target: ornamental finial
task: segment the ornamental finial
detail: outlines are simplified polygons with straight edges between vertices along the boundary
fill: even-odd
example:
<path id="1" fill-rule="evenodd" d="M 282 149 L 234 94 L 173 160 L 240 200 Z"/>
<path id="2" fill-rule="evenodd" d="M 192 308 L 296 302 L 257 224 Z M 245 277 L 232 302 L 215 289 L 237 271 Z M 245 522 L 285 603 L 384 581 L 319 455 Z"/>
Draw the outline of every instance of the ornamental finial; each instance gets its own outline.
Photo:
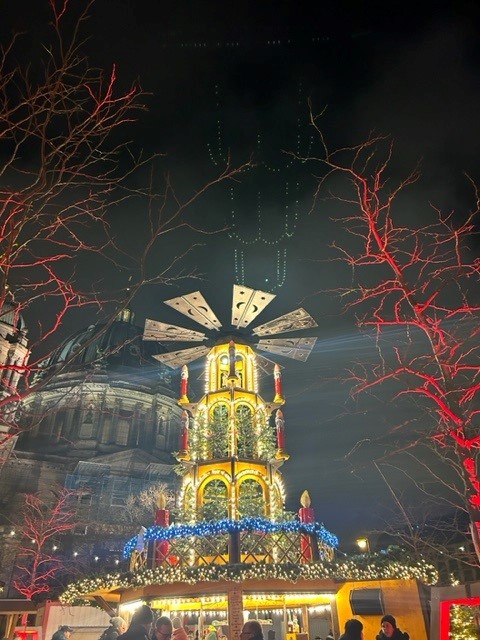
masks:
<path id="1" fill-rule="evenodd" d="M 311 499 L 308 491 L 306 489 L 301 495 L 300 501 L 302 506 L 302 507 L 306 508 L 310 507 L 311 503 Z"/>
<path id="2" fill-rule="evenodd" d="M 158 509 L 162 509 L 163 510 L 166 508 L 167 498 L 165 493 L 162 489 L 157 495 L 156 500 L 156 504 Z"/>

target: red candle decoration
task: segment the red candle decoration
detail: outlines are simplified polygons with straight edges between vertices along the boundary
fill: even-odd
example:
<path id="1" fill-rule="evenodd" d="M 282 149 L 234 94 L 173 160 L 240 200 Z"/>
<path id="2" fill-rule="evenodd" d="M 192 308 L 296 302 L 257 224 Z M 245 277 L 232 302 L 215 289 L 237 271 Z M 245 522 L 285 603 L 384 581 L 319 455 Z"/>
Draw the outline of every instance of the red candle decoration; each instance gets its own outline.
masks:
<path id="1" fill-rule="evenodd" d="M 180 400 L 183 402 L 188 402 L 188 382 L 189 374 L 187 365 L 183 365 L 181 372 Z"/>
<path id="2" fill-rule="evenodd" d="M 277 364 L 275 364 L 274 369 L 274 385 L 275 395 L 274 402 L 283 402 L 282 383 L 280 366 Z"/>
<path id="3" fill-rule="evenodd" d="M 298 513 L 300 522 L 306 524 L 315 522 L 315 518 L 314 509 L 310 507 L 311 501 L 308 491 L 304 491 L 300 499 L 302 507 L 300 508 Z M 301 563 L 307 563 L 313 561 L 313 554 L 310 536 L 306 534 L 301 534 L 300 542 L 301 546 L 301 555 L 300 559 Z"/>
<path id="4" fill-rule="evenodd" d="M 169 510 L 166 509 L 166 497 L 164 493 L 160 493 L 157 500 L 157 509 L 155 515 L 155 525 L 164 527 L 168 527 L 170 523 L 169 518 Z M 156 566 L 158 566 L 167 559 L 170 545 L 168 541 L 155 541 L 155 560 Z"/>

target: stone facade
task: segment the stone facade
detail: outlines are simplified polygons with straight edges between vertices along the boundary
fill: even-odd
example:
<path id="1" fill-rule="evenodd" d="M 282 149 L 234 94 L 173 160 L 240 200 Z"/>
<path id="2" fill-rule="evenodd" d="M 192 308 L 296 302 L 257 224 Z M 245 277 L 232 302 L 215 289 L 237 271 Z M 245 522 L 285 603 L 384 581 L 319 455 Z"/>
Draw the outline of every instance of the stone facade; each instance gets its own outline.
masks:
<path id="1" fill-rule="evenodd" d="M 70 534 L 55 542 L 55 546 L 65 557 L 66 564 L 73 556 L 86 573 L 120 563 L 124 541 L 135 534 L 141 524 L 150 524 L 151 517 L 144 523 L 138 520 L 140 511 L 133 515 L 126 507 L 128 498 L 156 485 L 173 487 L 175 480 L 173 451 L 178 449 L 181 414 L 174 391 L 176 381 L 169 370 L 152 357 L 161 347 L 142 342 L 141 328 L 133 325 L 133 315 L 125 311 L 111 326 L 93 325 L 69 338 L 43 363 L 42 371 L 37 376 L 38 390 L 26 396 L 17 410 L 16 418 L 21 427 L 19 437 L 4 457 L 0 480 L 0 579 L 6 583 L 6 596 L 16 595 L 8 585 L 14 573 L 17 541 L 15 526 L 26 493 L 48 492 L 60 486 L 72 491 L 72 505 L 78 524 Z"/>

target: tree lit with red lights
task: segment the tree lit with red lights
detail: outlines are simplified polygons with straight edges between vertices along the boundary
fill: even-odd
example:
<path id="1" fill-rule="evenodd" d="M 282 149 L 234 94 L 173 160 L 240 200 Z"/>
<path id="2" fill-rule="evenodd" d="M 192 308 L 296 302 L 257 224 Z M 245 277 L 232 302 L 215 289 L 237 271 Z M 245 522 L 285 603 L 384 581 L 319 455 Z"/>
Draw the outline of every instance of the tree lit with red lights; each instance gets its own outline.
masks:
<path id="1" fill-rule="evenodd" d="M 0 406 L 4 428 L 0 436 L 0 444 L 22 429 L 15 421 L 18 401 L 40 387 L 34 374 L 42 369 L 42 385 L 59 372 L 58 366 L 52 373 L 40 367 L 51 346 L 58 346 L 59 332 L 71 313 L 87 307 L 100 314 L 106 332 L 119 310 L 128 306 L 141 287 L 147 284 L 169 283 L 192 274 L 181 262 L 191 246 L 152 268 L 151 256 L 172 232 L 186 225 L 184 211 L 211 186 L 234 175 L 243 168 L 231 169 L 228 159 L 214 178 L 183 197 L 178 196 L 169 178 L 156 178 L 156 156 L 147 157 L 131 143 L 135 122 L 145 109 L 145 94 L 137 82 L 128 85 L 115 64 L 107 69 L 93 67 L 83 50 L 91 3 L 74 3 L 67 0 L 46 0 L 36 7 L 49 13 L 44 24 L 36 25 L 29 37 L 17 33 L 0 53 L 0 321 L 14 315 L 13 327 L 18 327 L 23 316 L 29 329 L 29 348 L 18 359 L 4 358 L 1 381 Z M 117 241 L 111 226 L 116 214 L 127 202 L 135 204 L 141 213 L 146 239 L 141 250 L 128 250 Z M 82 272 L 86 264 L 96 275 L 87 279 Z M 8 339 L 12 344 L 21 340 L 17 332 Z M 144 186 L 138 177 L 140 169 L 146 177 Z"/>
<path id="2" fill-rule="evenodd" d="M 75 513 L 71 508 L 70 502 L 73 494 L 66 489 L 60 489 L 50 495 L 25 494 L 24 504 L 15 527 L 15 535 L 19 540 L 19 546 L 16 553 L 16 565 L 12 585 L 17 591 L 28 599 L 39 597 L 43 593 L 47 593 L 51 590 L 53 581 L 60 571 L 65 570 L 64 559 L 56 552 L 56 544 L 61 536 L 73 530 L 76 524 Z"/>
<path id="3" fill-rule="evenodd" d="M 349 308 L 356 310 L 359 327 L 373 330 L 379 359 L 371 365 L 360 363 L 351 372 L 354 395 L 364 392 L 374 392 L 392 383 L 396 399 L 408 394 L 431 419 L 422 423 L 423 434 L 409 440 L 407 448 L 430 439 L 432 446 L 440 448 L 444 462 L 453 464 L 460 474 L 460 493 L 470 516 L 472 536 L 479 557 L 480 499 L 479 460 L 480 438 L 479 432 L 480 356 L 479 329 L 480 295 L 480 260 L 472 249 L 480 211 L 479 193 L 472 182 L 473 206 L 470 211 L 445 213 L 433 207 L 429 222 L 407 223 L 407 218 L 412 219 L 403 192 L 421 178 L 417 169 L 395 183 L 393 165 L 393 143 L 386 137 L 372 137 L 362 144 L 330 153 L 316 118 L 311 117 L 323 145 L 324 157 L 311 160 L 320 161 L 327 170 L 318 185 L 317 198 L 326 193 L 335 178 L 334 198 L 348 208 L 343 225 L 353 241 L 333 245 L 353 271 L 353 285 L 340 291 Z M 396 425 L 396 430 L 408 430 L 409 424 Z M 338 179 L 343 177 L 343 190 L 340 194 Z"/>

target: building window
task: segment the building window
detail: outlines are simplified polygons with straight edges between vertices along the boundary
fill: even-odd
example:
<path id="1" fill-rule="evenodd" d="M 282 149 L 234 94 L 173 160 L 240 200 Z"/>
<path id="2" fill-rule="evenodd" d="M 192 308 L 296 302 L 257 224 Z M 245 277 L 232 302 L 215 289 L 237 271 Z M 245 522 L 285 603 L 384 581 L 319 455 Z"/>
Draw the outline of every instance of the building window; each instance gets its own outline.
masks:
<path id="1" fill-rule="evenodd" d="M 125 507 L 126 500 L 128 495 L 130 486 L 128 479 L 120 478 L 114 478 L 113 485 L 111 497 L 111 506 Z"/>
<path id="2" fill-rule="evenodd" d="M 131 412 L 121 411 L 120 410 L 117 422 L 116 435 L 115 441 L 117 445 L 123 446 L 127 446 L 129 438 L 132 419 L 132 415 Z"/>

